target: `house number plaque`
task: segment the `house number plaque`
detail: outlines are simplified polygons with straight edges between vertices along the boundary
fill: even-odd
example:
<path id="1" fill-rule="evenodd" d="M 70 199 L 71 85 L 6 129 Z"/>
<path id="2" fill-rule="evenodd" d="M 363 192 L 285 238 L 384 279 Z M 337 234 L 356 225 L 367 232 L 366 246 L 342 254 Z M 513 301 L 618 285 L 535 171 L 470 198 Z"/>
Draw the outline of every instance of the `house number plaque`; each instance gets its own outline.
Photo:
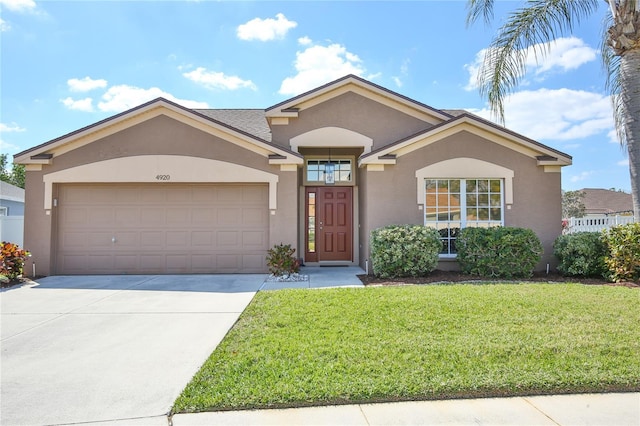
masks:
<path id="1" fill-rule="evenodd" d="M 161 181 L 169 181 L 171 179 L 170 175 L 166 174 L 158 174 L 160 175 L 156 175 L 156 180 Z"/>

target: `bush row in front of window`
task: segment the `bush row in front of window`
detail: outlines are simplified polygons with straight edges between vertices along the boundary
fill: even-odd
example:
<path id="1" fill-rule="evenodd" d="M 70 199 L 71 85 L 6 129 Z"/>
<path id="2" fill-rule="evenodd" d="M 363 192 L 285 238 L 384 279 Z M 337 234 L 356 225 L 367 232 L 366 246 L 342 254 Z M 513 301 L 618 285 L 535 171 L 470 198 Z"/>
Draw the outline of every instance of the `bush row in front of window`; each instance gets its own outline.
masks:
<path id="1" fill-rule="evenodd" d="M 602 277 L 608 280 L 617 282 L 626 281 L 640 281 L 640 223 L 633 223 L 614 227 L 601 232 L 582 232 L 559 236 L 554 243 L 554 253 L 559 261 L 558 270 L 565 275 L 591 277 Z"/>
<path id="2" fill-rule="evenodd" d="M 417 225 L 391 225 L 376 229 L 371 232 L 371 258 L 374 275 L 381 278 L 412 277 L 427 275 L 436 268 L 442 246 L 438 232 L 433 228 Z"/>
<path id="3" fill-rule="evenodd" d="M 539 263 L 543 250 L 540 240 L 534 232 L 529 229 L 510 227 L 493 227 L 489 228 L 466 228 L 461 230 L 456 242 L 458 262 L 462 272 L 486 278 L 522 278 L 532 276 L 535 266 Z"/>

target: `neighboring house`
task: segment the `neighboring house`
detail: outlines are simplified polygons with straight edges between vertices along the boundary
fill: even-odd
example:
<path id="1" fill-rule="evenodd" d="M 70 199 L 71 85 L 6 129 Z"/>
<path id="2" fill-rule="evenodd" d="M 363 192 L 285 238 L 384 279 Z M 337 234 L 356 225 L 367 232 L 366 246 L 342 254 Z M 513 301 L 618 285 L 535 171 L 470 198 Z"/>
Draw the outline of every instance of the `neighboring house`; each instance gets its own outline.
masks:
<path id="1" fill-rule="evenodd" d="M 585 216 L 602 215 L 633 215 L 633 208 L 632 195 L 626 192 L 604 189 L 586 188 L 579 190 L 585 194 L 583 201 L 585 208 Z"/>
<path id="2" fill-rule="evenodd" d="M 0 241 L 11 242 L 23 246 L 24 213 L 25 197 L 25 190 L 3 181 L 0 181 Z"/>
<path id="3" fill-rule="evenodd" d="M 572 164 L 570 156 L 469 113 L 436 109 L 357 77 L 349 75 L 263 110 L 193 110 L 163 99 L 154 100 L 15 155 L 15 162 L 26 165 L 27 193 L 26 241 L 41 274 L 182 273 L 265 273 L 265 252 L 276 243 L 291 244 L 307 264 L 356 264 L 364 267 L 369 257 L 369 231 L 388 224 L 424 224 L 438 228 L 443 240 L 440 269 L 455 269 L 455 235 L 460 227 L 501 225 L 532 228 L 540 238 L 545 250 L 539 269 L 553 262 L 552 243 L 561 232 L 561 167 Z"/>

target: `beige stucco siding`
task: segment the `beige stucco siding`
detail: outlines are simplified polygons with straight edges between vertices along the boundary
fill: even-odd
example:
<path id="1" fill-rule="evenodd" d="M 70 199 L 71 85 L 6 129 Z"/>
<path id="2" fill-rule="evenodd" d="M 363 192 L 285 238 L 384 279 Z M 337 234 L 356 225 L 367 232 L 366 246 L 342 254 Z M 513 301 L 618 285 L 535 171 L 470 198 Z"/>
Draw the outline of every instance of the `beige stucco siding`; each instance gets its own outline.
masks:
<path id="1" fill-rule="evenodd" d="M 272 125 L 272 132 L 273 142 L 288 148 L 290 139 L 315 129 L 326 127 L 335 127 L 347 129 L 366 136 L 373 139 L 373 150 L 377 149 L 405 137 L 431 127 L 430 123 L 414 118 L 399 111 L 354 93 L 346 93 L 323 103 L 301 111 L 298 118 L 290 118 L 288 125 Z M 327 141 L 327 146 L 331 146 L 332 141 Z"/>
<path id="2" fill-rule="evenodd" d="M 535 159 L 466 132 L 462 132 L 397 158 L 396 165 L 385 165 L 384 172 L 361 170 L 361 180 L 368 187 L 375 187 L 376 191 L 362 191 L 361 210 L 366 210 L 361 214 L 363 228 L 370 230 L 382 226 L 395 223 L 423 224 L 423 211 L 419 210 L 416 198 L 417 184 L 415 171 L 431 164 L 446 160 L 462 157 L 472 158 L 496 164 L 514 171 L 513 186 L 513 205 L 505 207 L 505 226 L 513 226 L 533 229 L 541 240 L 545 251 L 538 268 L 543 270 L 548 262 L 554 267 L 555 261 L 552 251 L 552 244 L 561 231 L 561 190 L 560 173 L 546 173 L 544 167 L 538 166 Z M 367 232 L 361 235 L 363 247 L 364 259 L 368 258 L 369 236 Z"/>
<path id="3" fill-rule="evenodd" d="M 291 225 L 297 216 L 297 173 L 293 171 L 281 171 L 280 166 L 268 164 L 268 158 L 215 136 L 206 133 L 166 116 L 159 116 L 80 147 L 53 158 L 52 165 L 43 165 L 41 171 L 27 171 L 27 178 L 25 225 L 25 247 L 32 251 L 32 260 L 37 266 L 37 274 L 54 274 L 52 250 L 55 245 L 56 206 L 46 211 L 43 204 L 45 197 L 45 185 L 43 181 L 46 175 L 84 165 L 125 157 L 144 159 L 154 155 L 169 156 L 183 156 L 198 159 L 209 159 L 255 169 L 257 174 L 271 175 L 277 182 L 277 209 L 270 210 L 269 219 L 270 245 L 281 242 L 291 244 L 296 247 L 296 227 Z M 57 185 L 54 180 L 52 196 L 56 198 Z"/>

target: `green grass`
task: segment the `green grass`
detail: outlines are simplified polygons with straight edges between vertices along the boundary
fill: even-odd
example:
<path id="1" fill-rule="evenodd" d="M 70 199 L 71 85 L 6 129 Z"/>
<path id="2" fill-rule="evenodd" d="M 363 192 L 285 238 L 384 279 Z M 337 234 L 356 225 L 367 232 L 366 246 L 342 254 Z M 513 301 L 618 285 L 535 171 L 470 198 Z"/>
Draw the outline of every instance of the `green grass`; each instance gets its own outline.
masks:
<path id="1" fill-rule="evenodd" d="M 619 287 L 566 284 L 519 284 L 382 287 L 360 289 L 288 290 L 258 293 L 238 322 L 188 385 L 175 403 L 174 412 L 296 406 L 317 404 L 567 392 L 640 390 L 640 290 Z"/>

